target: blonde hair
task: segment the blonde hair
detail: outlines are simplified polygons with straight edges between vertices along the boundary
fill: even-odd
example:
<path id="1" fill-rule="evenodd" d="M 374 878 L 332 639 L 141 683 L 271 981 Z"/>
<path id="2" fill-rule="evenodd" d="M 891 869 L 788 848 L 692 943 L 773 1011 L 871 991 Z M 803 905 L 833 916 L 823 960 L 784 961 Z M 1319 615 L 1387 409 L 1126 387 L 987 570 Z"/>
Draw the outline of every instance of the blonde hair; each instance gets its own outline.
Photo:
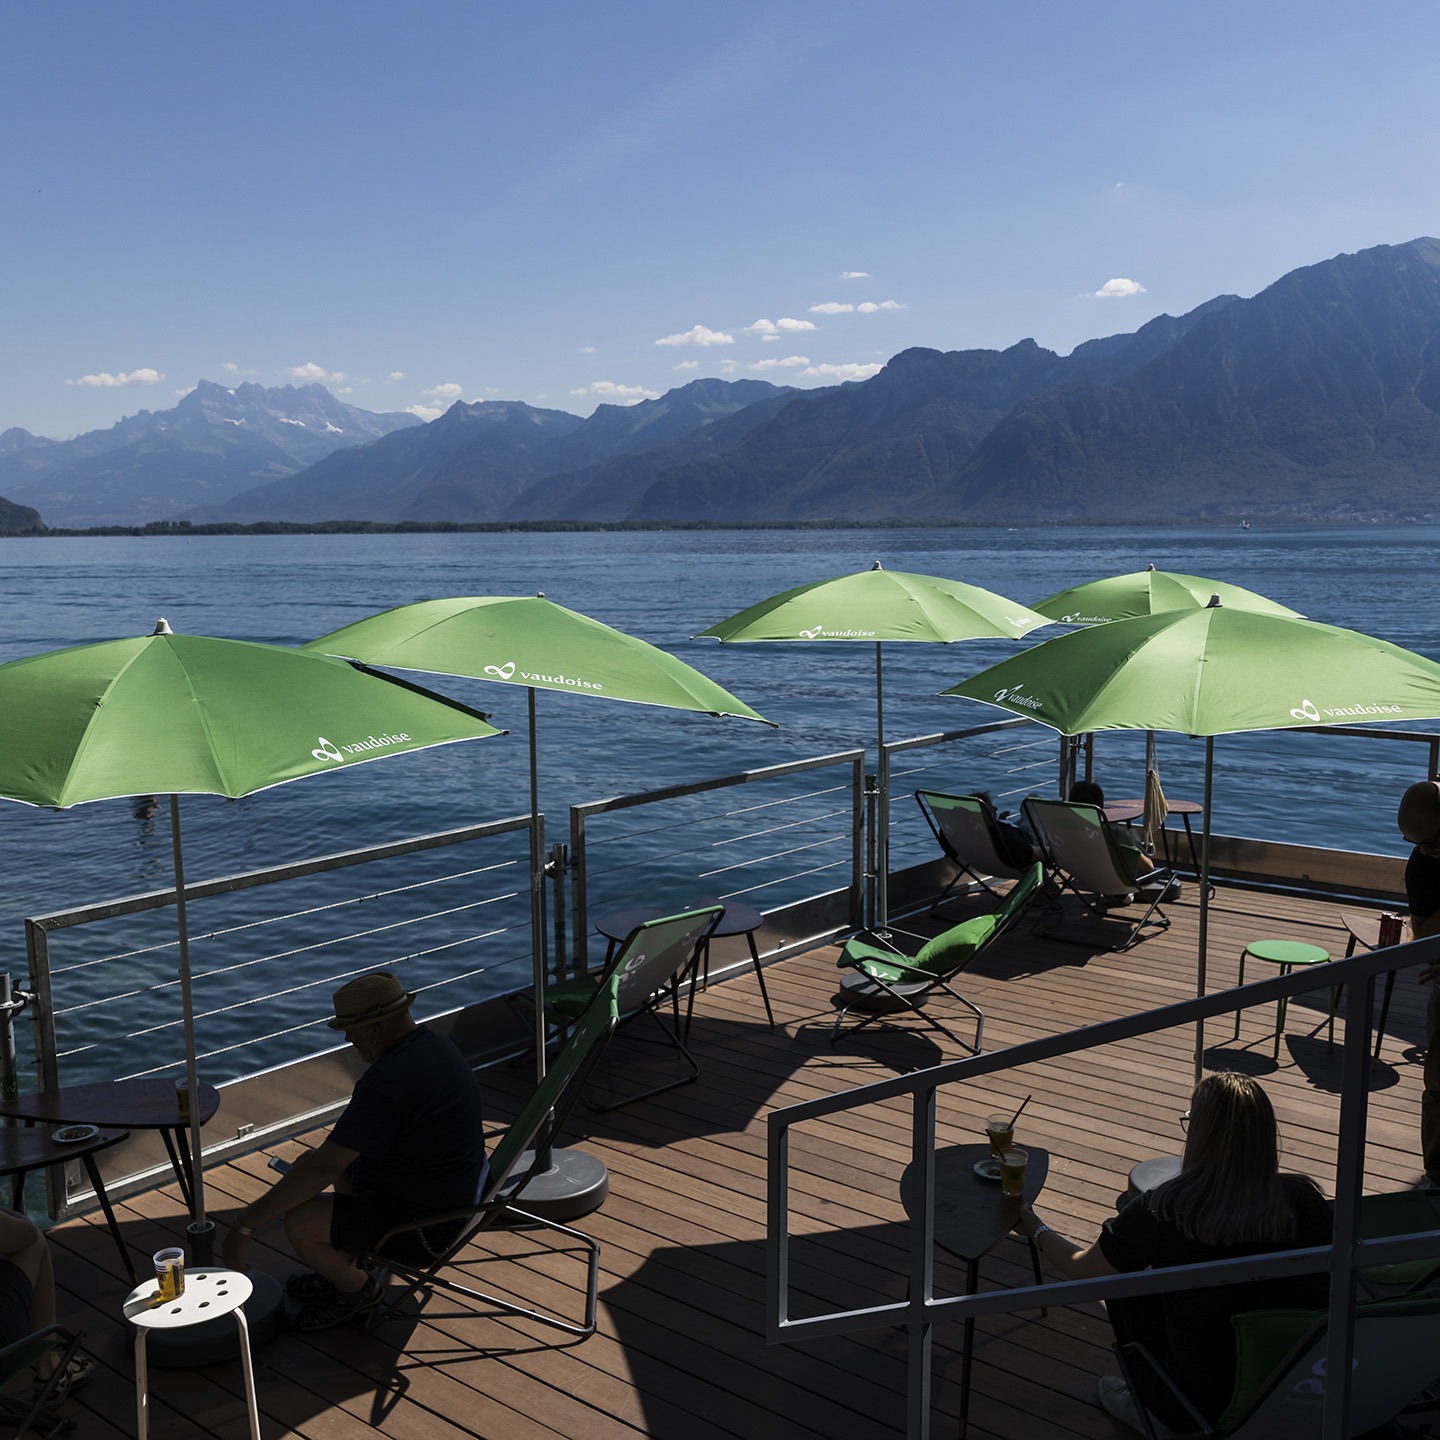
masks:
<path id="1" fill-rule="evenodd" d="M 1185 1236 L 1203 1245 L 1220 1246 L 1289 1241 L 1298 1234 L 1298 1218 L 1279 1178 L 1277 1125 L 1273 1108 L 1263 1088 L 1250 1077 L 1222 1071 L 1204 1077 L 1192 1093 L 1189 1125 L 1180 1175 L 1152 1191 L 1150 1205 L 1156 1215 L 1174 1224 Z"/>

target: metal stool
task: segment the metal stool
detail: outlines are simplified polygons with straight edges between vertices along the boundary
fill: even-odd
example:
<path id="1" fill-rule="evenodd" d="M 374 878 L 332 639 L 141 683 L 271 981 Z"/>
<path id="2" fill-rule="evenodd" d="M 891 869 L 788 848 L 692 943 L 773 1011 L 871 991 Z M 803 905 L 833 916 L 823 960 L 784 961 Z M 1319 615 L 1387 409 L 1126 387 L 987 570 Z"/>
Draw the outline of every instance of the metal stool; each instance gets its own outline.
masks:
<path id="1" fill-rule="evenodd" d="M 1329 963 L 1332 957 L 1327 949 L 1309 943 L 1274 939 L 1252 941 L 1242 950 L 1239 963 L 1239 985 L 1243 986 L 1246 957 L 1278 965 L 1282 976 L 1290 973 L 1293 968 Z M 1284 1028 L 1287 1000 L 1282 997 L 1277 1004 L 1276 1021 L 1272 1058 L 1278 1060 L 1280 1041 Z M 1336 989 L 1333 984 L 1329 986 L 1330 998 L 1328 1025 L 1328 1045 L 1333 1051 L 1334 1037 L 1334 1022 L 1337 1000 Z M 1237 1009 L 1233 1041 L 1240 1037 L 1240 1013 Z"/>
<path id="2" fill-rule="evenodd" d="M 150 1329 L 170 1330 L 200 1325 L 232 1313 L 238 1326 L 239 1347 L 251 1440 L 261 1440 L 248 1327 L 243 1307 L 252 1292 L 251 1282 L 243 1273 L 222 1268 L 208 1268 L 185 1272 L 183 1294 L 172 1302 L 157 1301 L 158 1281 L 153 1278 L 139 1284 L 125 1300 L 123 1313 L 135 1328 L 135 1359 L 137 1410 L 137 1436 L 145 1440 L 149 1432 L 149 1399 L 146 1342 Z"/>

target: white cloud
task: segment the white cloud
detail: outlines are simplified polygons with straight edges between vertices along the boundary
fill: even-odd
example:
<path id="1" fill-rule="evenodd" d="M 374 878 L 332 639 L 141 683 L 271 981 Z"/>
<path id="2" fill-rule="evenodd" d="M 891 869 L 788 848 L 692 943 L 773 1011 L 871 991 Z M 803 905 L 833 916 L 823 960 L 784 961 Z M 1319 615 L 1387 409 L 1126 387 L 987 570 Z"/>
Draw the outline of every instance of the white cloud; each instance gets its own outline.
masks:
<path id="1" fill-rule="evenodd" d="M 694 345 L 703 346 L 735 344 L 733 336 L 721 331 L 713 331 L 698 323 L 688 331 L 671 335 L 657 339 L 654 343 L 661 346 L 673 346 Z"/>
<path id="2" fill-rule="evenodd" d="M 639 386 L 628 386 L 609 381 L 598 381 L 570 393 L 577 395 L 591 394 L 624 405 L 634 404 L 643 400 L 658 398 L 658 392 Z"/>
<path id="3" fill-rule="evenodd" d="M 880 311 L 894 311 L 906 308 L 903 304 L 890 300 L 883 302 L 863 302 L 856 306 L 857 313 L 874 313 Z"/>
<path id="4" fill-rule="evenodd" d="M 597 348 L 594 346 L 581 346 L 579 349 L 579 353 L 589 355 L 597 354 Z"/>
<path id="5" fill-rule="evenodd" d="M 699 368 L 700 362 L 692 359 L 683 361 L 677 364 L 674 368 L 675 371 L 687 371 L 694 370 Z"/>
<path id="6" fill-rule="evenodd" d="M 444 412 L 441 408 L 422 405 L 417 403 L 406 407 L 405 413 L 413 414 L 427 423 L 439 417 Z"/>
<path id="7" fill-rule="evenodd" d="M 326 381 L 336 383 L 344 383 L 348 377 L 345 372 L 330 372 L 312 361 L 301 365 L 291 367 L 289 372 L 292 378 L 299 380 L 314 381 Z"/>
<path id="8" fill-rule="evenodd" d="M 405 377 L 403 372 L 397 370 L 389 373 L 387 377 L 387 382 L 392 383 L 404 381 Z"/>
<path id="9" fill-rule="evenodd" d="M 182 399 L 187 395 L 193 392 L 197 387 L 195 386 L 186 386 L 188 387 L 178 388 L 174 392 L 177 399 Z"/>
<path id="10" fill-rule="evenodd" d="M 759 371 L 771 370 L 778 368 L 793 368 L 809 366 L 811 362 L 806 356 L 792 355 L 784 358 L 768 359 L 753 363 L 749 368 Z"/>
<path id="11" fill-rule="evenodd" d="M 763 317 L 743 328 L 743 333 L 759 335 L 768 340 L 778 338 L 781 334 L 786 333 L 817 330 L 817 326 L 811 321 L 784 316 L 775 322 Z"/>
<path id="12" fill-rule="evenodd" d="M 233 362 L 224 362 L 222 367 L 226 374 L 252 376 L 258 373 L 255 369 L 244 369 Z"/>
<path id="13" fill-rule="evenodd" d="M 1094 292 L 1092 298 L 1108 298 L 1127 297 L 1145 293 L 1145 287 L 1138 282 L 1127 278 L 1114 278 L 1107 281 L 1098 291 Z"/>
<path id="14" fill-rule="evenodd" d="M 462 388 L 459 384 L 451 382 L 437 384 L 421 391 L 422 395 L 426 396 L 438 402 L 452 402 L 459 399 L 463 393 Z"/>
<path id="15" fill-rule="evenodd" d="M 147 367 L 128 372 L 111 373 L 102 372 L 83 375 L 77 379 L 67 380 L 66 384 L 95 388 L 117 388 L 138 385 L 151 385 L 157 383 L 165 378 L 163 374 L 152 368 Z"/>
<path id="16" fill-rule="evenodd" d="M 854 304 L 830 301 L 809 306 L 810 313 L 833 314 L 849 313 L 855 309 Z"/>
<path id="17" fill-rule="evenodd" d="M 843 271 L 839 277 L 843 280 L 851 280 L 871 278 L 870 273 L 862 271 Z"/>
<path id="18" fill-rule="evenodd" d="M 852 363 L 848 364 L 822 364 L 808 367 L 800 373 L 803 377 L 816 378 L 823 378 L 839 382 L 844 382 L 868 379 L 879 372 L 884 366 L 880 363 L 865 364 Z"/>

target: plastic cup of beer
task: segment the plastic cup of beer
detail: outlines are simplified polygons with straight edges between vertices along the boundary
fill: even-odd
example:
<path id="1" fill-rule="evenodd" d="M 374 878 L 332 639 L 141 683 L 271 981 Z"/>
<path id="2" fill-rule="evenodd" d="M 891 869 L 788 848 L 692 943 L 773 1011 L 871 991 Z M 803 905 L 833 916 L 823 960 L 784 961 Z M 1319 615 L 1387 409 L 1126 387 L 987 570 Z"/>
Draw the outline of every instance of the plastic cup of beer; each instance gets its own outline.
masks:
<path id="1" fill-rule="evenodd" d="M 998 1157 L 1003 1157 L 1013 1144 L 1014 1134 L 1013 1113 L 1008 1112 L 1001 1114 L 993 1114 L 986 1117 L 986 1132 L 992 1154 Z"/>
<path id="2" fill-rule="evenodd" d="M 1028 1152 L 1021 1148 L 1012 1145 L 1002 1157 L 1000 1170 L 1001 1194 L 1008 1198 L 1021 1198 L 1023 1195 L 1028 1164 Z"/>
<path id="3" fill-rule="evenodd" d="M 152 1258 L 158 1283 L 157 1300 L 163 1304 L 177 1299 L 184 1293 L 184 1267 L 185 1253 L 182 1248 L 174 1247 L 156 1251 Z"/>

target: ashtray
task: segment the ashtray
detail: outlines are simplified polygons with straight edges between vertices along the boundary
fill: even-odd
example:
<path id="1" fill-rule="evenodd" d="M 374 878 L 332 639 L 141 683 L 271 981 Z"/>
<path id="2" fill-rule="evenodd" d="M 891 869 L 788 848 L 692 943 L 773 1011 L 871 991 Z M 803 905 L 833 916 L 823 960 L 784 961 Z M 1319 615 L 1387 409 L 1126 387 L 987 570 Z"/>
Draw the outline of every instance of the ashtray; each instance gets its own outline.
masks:
<path id="1" fill-rule="evenodd" d="M 995 1156 L 989 1156 L 975 1162 L 973 1166 L 974 1174 L 981 1179 L 989 1181 L 999 1181 L 1001 1177 L 1001 1169 L 1000 1162 Z"/>
<path id="2" fill-rule="evenodd" d="M 95 1137 L 99 1132 L 98 1127 L 92 1124 L 73 1124 L 60 1127 L 51 1133 L 52 1142 L 63 1144 L 73 1144 L 83 1142 Z"/>

